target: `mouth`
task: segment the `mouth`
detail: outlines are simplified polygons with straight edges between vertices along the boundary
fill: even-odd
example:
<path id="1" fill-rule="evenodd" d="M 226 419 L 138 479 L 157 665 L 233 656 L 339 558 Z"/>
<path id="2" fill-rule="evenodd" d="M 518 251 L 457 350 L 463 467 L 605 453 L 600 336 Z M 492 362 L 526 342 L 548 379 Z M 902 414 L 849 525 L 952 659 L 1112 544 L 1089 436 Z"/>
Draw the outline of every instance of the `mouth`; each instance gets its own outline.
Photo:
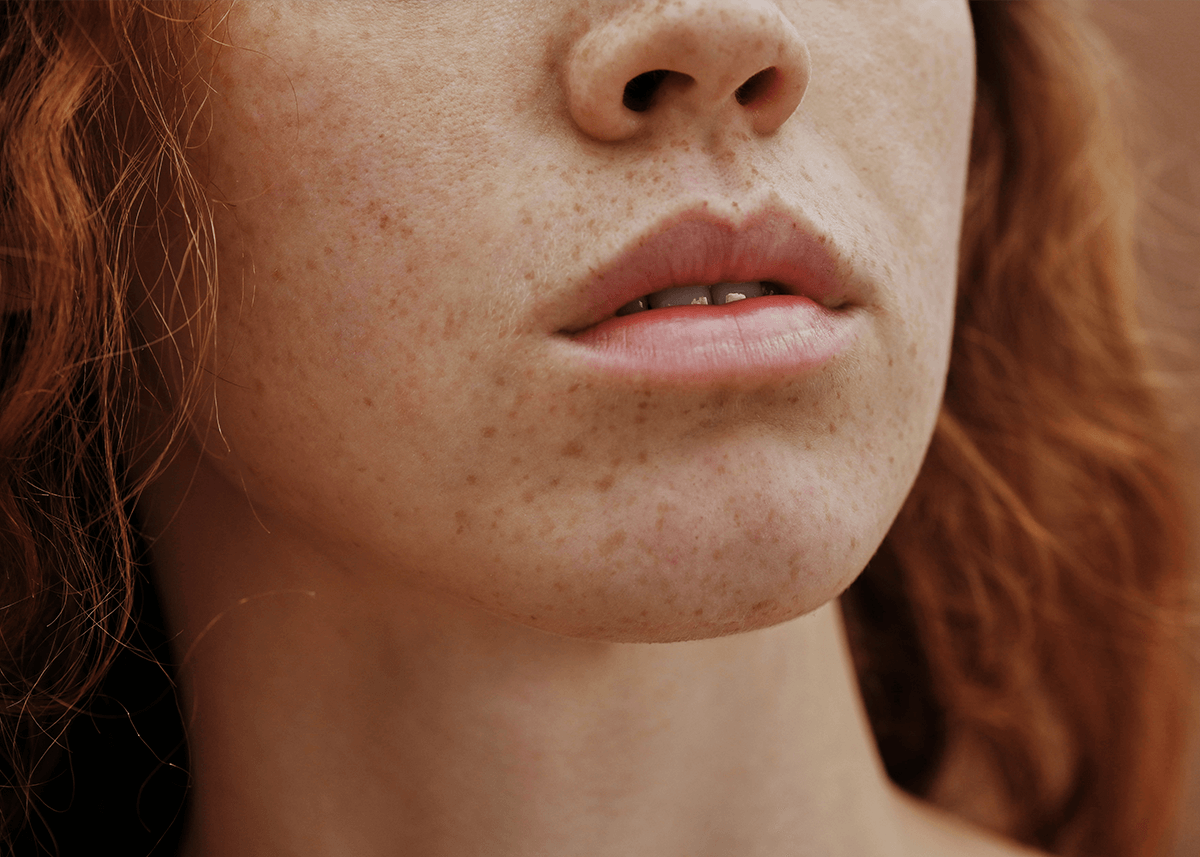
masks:
<path id="1" fill-rule="evenodd" d="M 636 237 L 621 251 L 573 287 L 575 317 L 558 332 L 570 337 L 613 318 L 684 306 L 720 306 L 767 297 L 788 295 L 807 298 L 831 309 L 852 302 L 852 285 L 839 275 L 839 265 L 829 239 L 797 215 L 769 207 L 738 224 L 716 217 L 704 209 L 685 212 Z"/>
<path id="2" fill-rule="evenodd" d="M 735 224 L 698 209 L 666 223 L 639 238 L 575 287 L 579 309 L 574 320 L 557 332 L 565 358 L 581 360 L 604 373 L 675 383 L 791 376 L 820 367 L 850 345 L 859 332 L 863 314 L 856 311 L 862 286 L 844 275 L 829 241 L 809 224 L 780 210 L 768 209 Z"/>
<path id="3" fill-rule="evenodd" d="M 617 309 L 615 315 L 619 317 L 656 309 L 663 309 L 681 306 L 720 306 L 744 300 L 782 294 L 784 290 L 780 284 L 760 281 L 737 283 L 719 283 L 712 286 L 695 285 L 671 287 L 633 300 Z"/>

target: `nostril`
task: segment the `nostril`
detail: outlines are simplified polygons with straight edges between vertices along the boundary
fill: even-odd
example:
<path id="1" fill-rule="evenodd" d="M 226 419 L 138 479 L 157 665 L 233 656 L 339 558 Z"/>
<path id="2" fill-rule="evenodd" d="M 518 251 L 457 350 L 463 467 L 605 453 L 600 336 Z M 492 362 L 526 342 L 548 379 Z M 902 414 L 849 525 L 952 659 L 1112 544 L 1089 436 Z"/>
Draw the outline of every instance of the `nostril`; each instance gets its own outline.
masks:
<path id="1" fill-rule="evenodd" d="M 777 68 L 769 67 L 758 72 L 746 80 L 735 92 L 735 99 L 739 105 L 747 106 L 769 94 L 773 88 L 778 75 Z"/>
<path id="2" fill-rule="evenodd" d="M 668 75 L 670 71 L 663 69 L 658 69 L 639 74 L 629 80 L 625 86 L 623 96 L 623 104 L 626 108 L 635 112 L 646 112 L 651 106 L 654 95 L 662 82 Z"/>

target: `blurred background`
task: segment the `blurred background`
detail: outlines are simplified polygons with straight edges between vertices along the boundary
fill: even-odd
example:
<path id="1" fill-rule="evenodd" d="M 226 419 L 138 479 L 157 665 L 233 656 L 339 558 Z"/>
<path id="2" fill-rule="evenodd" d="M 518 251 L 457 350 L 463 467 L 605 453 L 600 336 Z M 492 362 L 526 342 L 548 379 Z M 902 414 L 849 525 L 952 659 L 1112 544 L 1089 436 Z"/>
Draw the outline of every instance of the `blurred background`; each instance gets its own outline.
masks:
<path id="1" fill-rule="evenodd" d="M 1141 303 L 1164 369 L 1164 379 L 1174 397 L 1194 462 L 1200 462 L 1200 47 L 1200 0 L 1091 0 L 1090 10 L 1116 49 L 1131 86 L 1131 139 L 1146 183 L 1141 224 L 1142 260 L 1146 277 Z M 1197 719 L 1189 762 L 1189 776 L 1176 849 L 1177 857 L 1200 856 L 1200 723 Z M 1194 669 L 1196 697 L 1200 702 L 1200 669 Z M 1193 664 L 1200 663 L 1200 650 L 1193 639 Z M 1200 520 L 1196 520 L 1193 531 L 1200 542 Z M 1194 492 L 1200 499 L 1200 485 L 1195 485 Z M 1195 590 L 1200 597 L 1200 579 Z"/>

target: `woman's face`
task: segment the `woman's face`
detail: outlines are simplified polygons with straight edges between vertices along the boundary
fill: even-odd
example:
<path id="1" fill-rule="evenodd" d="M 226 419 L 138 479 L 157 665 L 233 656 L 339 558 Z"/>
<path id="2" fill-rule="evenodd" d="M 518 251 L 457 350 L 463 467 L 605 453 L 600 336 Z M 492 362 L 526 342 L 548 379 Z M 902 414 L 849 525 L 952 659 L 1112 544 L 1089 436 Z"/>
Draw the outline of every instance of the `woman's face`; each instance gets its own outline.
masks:
<path id="1" fill-rule="evenodd" d="M 947 365 L 974 83 L 973 33 L 966 3 L 953 0 L 395 0 L 391 2 L 235 3 L 212 59 L 212 130 L 196 159 L 218 203 L 219 313 L 213 368 L 217 409 L 194 418 L 195 441 L 210 466 L 277 539 L 319 555 L 334 575 L 384 605 L 419 587 L 552 632 L 599 639 L 666 640 L 716 635 L 775 623 L 827 603 L 860 571 L 883 537 L 916 475 L 933 427 Z M 764 281 L 785 293 L 727 305 L 660 309 L 614 318 L 616 308 L 650 291 Z M 637 89 L 627 81 L 657 68 L 676 72 Z"/>

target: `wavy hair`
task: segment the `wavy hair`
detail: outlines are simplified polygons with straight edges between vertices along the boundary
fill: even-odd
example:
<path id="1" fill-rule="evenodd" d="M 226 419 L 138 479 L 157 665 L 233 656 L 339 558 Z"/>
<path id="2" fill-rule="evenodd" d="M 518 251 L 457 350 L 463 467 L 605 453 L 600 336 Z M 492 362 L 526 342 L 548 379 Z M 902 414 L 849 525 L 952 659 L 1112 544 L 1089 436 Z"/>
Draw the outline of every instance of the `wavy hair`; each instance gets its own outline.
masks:
<path id="1" fill-rule="evenodd" d="M 976 32 L 978 83 L 952 354 L 944 404 L 919 478 L 883 545 L 845 601 L 861 685 L 888 770 L 901 785 L 1030 845 L 1066 855 L 1150 855 L 1162 853 L 1175 806 L 1188 691 L 1183 635 L 1188 566 L 1187 511 L 1176 438 L 1149 376 L 1134 309 L 1134 182 L 1112 104 L 1112 63 L 1074 3 L 971 3 Z"/>
<path id="2" fill-rule="evenodd" d="M 919 480 L 882 547 L 843 601 L 861 685 L 887 770 L 902 787 L 1033 845 L 1064 855 L 1149 857 L 1165 839 L 1174 801 L 1185 692 L 1170 628 L 1184 595 L 1186 521 L 1173 434 L 1147 374 L 1133 309 L 1133 196 L 1100 59 L 1074 4 L 974 3 L 978 84 L 954 342 L 944 405 Z M 128 637 L 139 557 L 131 504 L 160 464 L 167 438 L 131 442 L 139 408 L 160 407 L 145 376 L 149 355 L 133 321 L 129 283 L 214 286 L 210 202 L 188 168 L 188 148 L 204 110 L 195 79 L 203 15 L 185 2 L 53 2 L 0 1 L 0 819 L 0 839 L 15 832 L 35 802 L 42 764 Z M 175 268 L 137 270 L 138 246 L 171 244 Z M 201 316 L 176 334 L 194 338 L 190 351 L 203 354 L 212 320 Z M 198 382 L 199 367 L 174 367 Z"/>
<path id="3" fill-rule="evenodd" d="M 72 717 L 82 709 L 129 635 L 139 554 L 131 513 L 137 495 L 160 463 L 169 438 L 133 442 L 138 407 L 154 406 L 151 385 L 142 382 L 145 350 L 132 321 L 129 284 L 136 277 L 176 283 L 204 282 L 204 260 L 211 258 L 206 196 L 188 172 L 187 147 L 199 110 L 187 100 L 184 76 L 194 68 L 198 43 L 183 3 L 106 1 L 102 2 L 0 2 L 0 843 L 19 827 L 34 804 L 34 785 L 46 777 Z M 137 271 L 138 247 L 149 241 L 183 241 L 178 269 Z M 167 214 L 188 223 L 180 238 L 165 235 Z M 199 323 L 179 333 L 202 341 L 207 328 Z"/>

